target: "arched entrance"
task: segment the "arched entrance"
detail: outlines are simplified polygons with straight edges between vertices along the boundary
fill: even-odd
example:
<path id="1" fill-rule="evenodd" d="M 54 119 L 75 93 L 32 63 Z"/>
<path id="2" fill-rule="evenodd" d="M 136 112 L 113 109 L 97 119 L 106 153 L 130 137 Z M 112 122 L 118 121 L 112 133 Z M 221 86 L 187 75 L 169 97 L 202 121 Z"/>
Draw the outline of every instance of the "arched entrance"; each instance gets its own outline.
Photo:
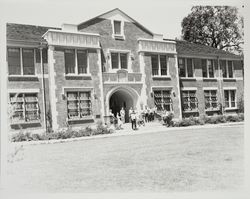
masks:
<path id="1" fill-rule="evenodd" d="M 107 95 L 107 101 L 106 101 L 109 108 L 110 109 L 111 109 L 113 114 L 116 116 L 116 114 L 120 112 L 121 108 L 124 107 L 125 111 L 125 122 L 129 122 L 129 110 L 132 106 L 132 108 L 136 108 L 138 98 L 138 94 L 137 93 L 134 89 L 130 88 L 118 87 L 116 88 L 111 90 Z"/>

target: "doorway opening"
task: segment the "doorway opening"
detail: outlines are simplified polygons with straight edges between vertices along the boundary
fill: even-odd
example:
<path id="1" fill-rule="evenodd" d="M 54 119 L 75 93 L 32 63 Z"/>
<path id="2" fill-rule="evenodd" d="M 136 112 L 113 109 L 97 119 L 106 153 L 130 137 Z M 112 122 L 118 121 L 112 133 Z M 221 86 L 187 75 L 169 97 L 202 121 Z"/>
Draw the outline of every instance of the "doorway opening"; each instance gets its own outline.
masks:
<path id="1" fill-rule="evenodd" d="M 109 101 L 109 107 L 114 115 L 115 116 L 118 114 L 116 113 L 120 114 L 120 111 L 122 107 L 124 108 L 125 112 L 125 121 L 126 123 L 129 122 L 129 110 L 132 106 L 133 109 L 135 105 L 134 102 L 134 101 L 131 95 L 127 92 L 123 90 L 118 90 L 112 94 Z"/>

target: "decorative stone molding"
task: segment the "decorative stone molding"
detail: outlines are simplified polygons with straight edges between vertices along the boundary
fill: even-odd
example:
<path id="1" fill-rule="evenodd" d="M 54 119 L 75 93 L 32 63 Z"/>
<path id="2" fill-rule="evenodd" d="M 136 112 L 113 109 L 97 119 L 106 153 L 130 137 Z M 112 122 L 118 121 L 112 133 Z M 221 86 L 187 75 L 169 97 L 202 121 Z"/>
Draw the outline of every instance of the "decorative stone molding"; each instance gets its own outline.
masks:
<path id="1" fill-rule="evenodd" d="M 138 39 L 139 47 L 139 52 L 148 52 L 159 53 L 176 54 L 176 42 L 172 41 L 168 41 L 152 39 Z"/>
<path id="2" fill-rule="evenodd" d="M 99 39 L 100 35 L 98 34 L 94 34 L 79 32 L 69 32 L 58 30 L 49 29 L 42 37 L 48 42 L 48 45 L 59 46 L 75 47 L 79 47 L 99 49 L 100 47 Z"/>

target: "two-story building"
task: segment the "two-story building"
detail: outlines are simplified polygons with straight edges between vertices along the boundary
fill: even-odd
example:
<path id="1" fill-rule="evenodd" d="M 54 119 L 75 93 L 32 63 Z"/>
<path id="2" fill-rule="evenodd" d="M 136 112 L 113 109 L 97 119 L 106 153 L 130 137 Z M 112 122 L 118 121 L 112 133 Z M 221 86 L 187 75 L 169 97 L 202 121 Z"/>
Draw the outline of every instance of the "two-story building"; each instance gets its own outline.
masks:
<path id="1" fill-rule="evenodd" d="M 243 70 L 242 61 L 239 56 L 217 49 L 184 41 L 163 39 L 163 35 L 155 34 L 120 10 L 115 9 L 77 25 L 63 24 L 61 28 L 55 28 L 7 23 L 7 39 L 8 87 L 9 103 L 13 113 L 11 117 L 11 129 L 17 129 L 21 128 L 44 129 L 50 125 L 54 129 L 62 128 L 68 125 L 77 126 L 83 126 L 90 125 L 99 120 L 103 120 L 109 113 L 110 108 L 115 115 L 122 107 L 126 109 L 126 122 L 129 122 L 128 111 L 130 107 L 142 109 L 146 106 L 151 108 L 156 107 L 157 111 L 169 110 L 173 111 L 175 118 L 187 117 L 191 115 L 196 116 L 204 114 L 210 115 L 219 113 L 219 104 L 225 107 L 224 112 L 237 112 L 237 103 L 243 96 Z"/>

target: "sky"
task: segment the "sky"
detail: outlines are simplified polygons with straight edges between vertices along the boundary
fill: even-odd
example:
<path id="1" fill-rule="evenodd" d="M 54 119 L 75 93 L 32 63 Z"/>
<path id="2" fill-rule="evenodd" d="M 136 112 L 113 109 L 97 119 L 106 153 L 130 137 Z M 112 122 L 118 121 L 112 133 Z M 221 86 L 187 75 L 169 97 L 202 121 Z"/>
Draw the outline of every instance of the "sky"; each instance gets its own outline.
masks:
<path id="1" fill-rule="evenodd" d="M 6 22 L 28 24 L 55 27 L 61 27 L 61 23 L 67 23 L 78 24 L 89 19 L 115 8 L 119 8 L 154 33 L 163 34 L 165 38 L 175 39 L 176 37 L 180 39 L 181 33 L 181 20 L 191 12 L 191 7 L 195 5 L 231 5 L 239 7 L 241 13 L 242 11 L 243 0 L 229 0 L 225 1 L 219 0 L 174 0 L 176 1 L 170 0 L 0 0 L 0 16 L 2 20 Z"/>

